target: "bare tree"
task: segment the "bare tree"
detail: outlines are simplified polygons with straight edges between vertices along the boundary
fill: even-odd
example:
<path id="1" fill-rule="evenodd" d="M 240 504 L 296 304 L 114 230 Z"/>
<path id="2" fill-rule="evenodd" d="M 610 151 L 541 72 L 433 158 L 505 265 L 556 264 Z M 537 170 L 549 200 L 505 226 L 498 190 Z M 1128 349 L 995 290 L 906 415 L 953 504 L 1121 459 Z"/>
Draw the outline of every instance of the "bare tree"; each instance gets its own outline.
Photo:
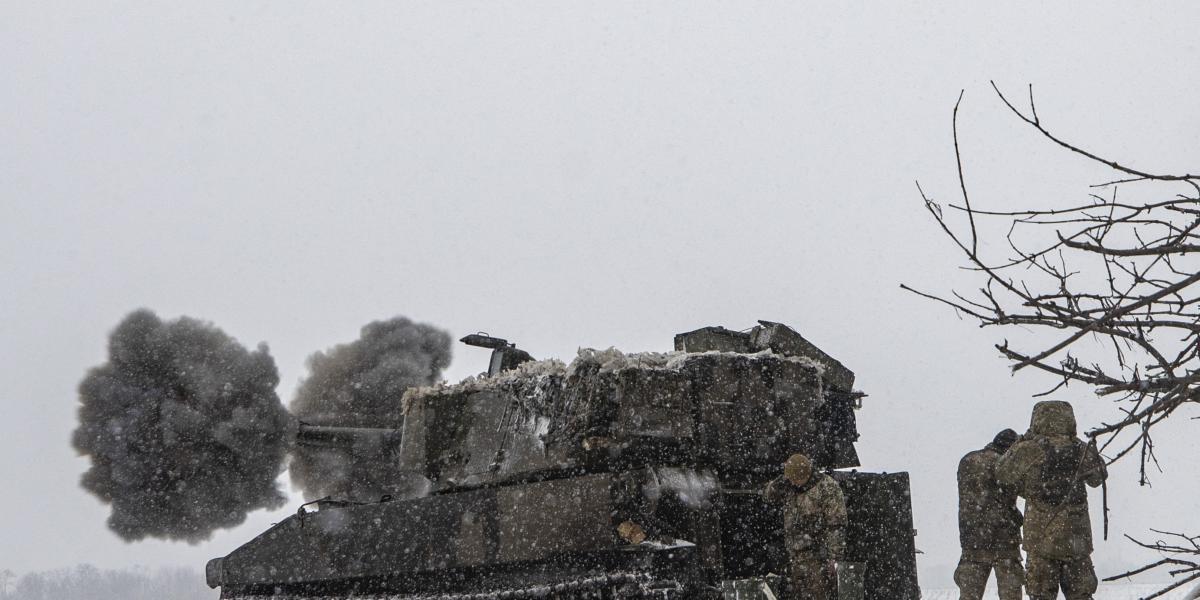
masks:
<path id="1" fill-rule="evenodd" d="M 6 600 L 10 597 L 9 593 L 16 578 L 16 576 L 14 572 L 8 569 L 0 570 L 0 600 Z"/>
<path id="2" fill-rule="evenodd" d="M 23 574 L 0 598 L 18 600 L 210 600 L 216 597 L 216 593 L 205 585 L 202 574 L 186 568 L 169 568 L 149 569 L 138 567 L 128 569 L 104 570 L 88 565 L 79 565 L 71 568 Z M 2 571 L 0 576 L 7 574 L 11 583 L 12 571 Z"/>
<path id="3" fill-rule="evenodd" d="M 1019 209 L 990 210 L 972 204 L 958 140 L 958 101 L 953 112 L 954 147 L 958 166 L 958 200 L 941 207 L 917 184 L 924 205 L 945 234 L 963 253 L 966 269 L 977 273 L 983 285 L 973 292 L 926 293 L 901 285 L 904 289 L 945 304 L 987 326 L 1047 331 L 1053 336 L 1025 336 L 1033 341 L 1011 346 L 1007 340 L 995 346 L 1015 371 L 1031 368 L 1054 375 L 1056 384 L 1041 395 L 1048 395 L 1074 382 L 1092 386 L 1098 396 L 1114 400 L 1115 416 L 1086 432 L 1110 463 L 1136 456 L 1139 484 L 1147 485 L 1150 470 L 1161 470 L 1152 435 L 1156 427 L 1186 405 L 1200 403 L 1200 211 L 1200 175 L 1164 174 L 1134 168 L 1081 148 L 1052 133 L 1039 118 L 1030 86 L 1028 109 L 1017 108 L 993 82 L 995 93 L 1011 113 L 1057 147 L 1101 166 L 1112 175 L 1090 187 L 1085 200 L 1059 205 L 1049 202 Z M 1147 598 L 1154 598 L 1200 577 L 1200 537 L 1155 531 L 1163 538 L 1149 544 L 1130 538 L 1135 543 L 1163 554 L 1164 559 L 1113 579 L 1161 567 L 1169 567 L 1177 583 Z M 1004 248 L 998 256 L 985 256 L 982 248 Z"/>

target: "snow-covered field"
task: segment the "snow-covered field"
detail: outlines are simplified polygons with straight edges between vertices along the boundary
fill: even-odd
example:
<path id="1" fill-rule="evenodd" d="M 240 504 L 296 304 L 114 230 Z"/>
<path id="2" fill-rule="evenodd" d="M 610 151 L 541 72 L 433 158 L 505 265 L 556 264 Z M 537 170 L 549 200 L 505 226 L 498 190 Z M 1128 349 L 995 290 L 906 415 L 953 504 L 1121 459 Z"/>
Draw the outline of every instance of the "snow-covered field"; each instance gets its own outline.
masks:
<path id="1" fill-rule="evenodd" d="M 1166 584 L 1101 584 L 1093 599 L 1098 600 L 1137 600 L 1153 593 L 1163 588 Z M 958 596 L 957 589 L 922 589 L 922 600 L 957 600 Z M 1166 600 L 1183 600 L 1196 584 L 1192 583 L 1184 586 L 1160 597 Z M 997 596 L 994 588 L 989 587 L 984 600 L 995 600 Z"/>

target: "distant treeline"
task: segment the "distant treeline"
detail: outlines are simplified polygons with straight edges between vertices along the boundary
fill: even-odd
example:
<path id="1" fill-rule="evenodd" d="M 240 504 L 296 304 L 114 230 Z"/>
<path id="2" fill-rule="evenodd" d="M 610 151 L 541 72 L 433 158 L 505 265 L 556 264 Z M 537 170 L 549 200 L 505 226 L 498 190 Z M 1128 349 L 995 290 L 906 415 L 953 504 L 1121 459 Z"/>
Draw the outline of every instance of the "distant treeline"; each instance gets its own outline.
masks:
<path id="1" fill-rule="evenodd" d="M 138 568 L 114 570 L 102 570 L 90 565 L 82 565 L 71 568 L 29 573 L 18 576 L 8 570 L 0 571 L 0 600 L 213 600 L 219 596 L 218 591 L 208 588 L 201 574 L 189 568 Z"/>

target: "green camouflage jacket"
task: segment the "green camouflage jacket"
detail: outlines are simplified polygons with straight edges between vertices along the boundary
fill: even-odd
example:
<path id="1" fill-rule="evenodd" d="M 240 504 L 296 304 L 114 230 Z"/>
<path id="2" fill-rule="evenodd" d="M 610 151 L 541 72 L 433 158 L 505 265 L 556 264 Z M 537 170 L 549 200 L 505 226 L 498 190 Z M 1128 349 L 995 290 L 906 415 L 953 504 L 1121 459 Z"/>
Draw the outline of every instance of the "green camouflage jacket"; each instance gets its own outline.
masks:
<path id="1" fill-rule="evenodd" d="M 959 463 L 957 474 L 959 501 L 958 515 L 961 546 L 965 557 L 978 550 L 1019 555 L 1019 551 L 1022 516 L 1016 506 L 1017 490 L 1014 486 L 1001 486 L 996 479 L 996 466 L 1002 454 L 996 447 L 990 445 L 982 449 L 971 452 L 964 456 Z"/>
<path id="2" fill-rule="evenodd" d="M 784 531 L 789 554 L 792 562 L 834 559 L 840 559 L 844 553 L 847 516 L 843 494 L 837 483 L 830 477 L 822 473 L 814 473 L 804 486 L 796 486 L 789 481 L 781 477 L 769 482 L 762 495 L 769 502 L 782 505 Z"/>
<path id="3" fill-rule="evenodd" d="M 1085 485 L 1097 488 L 1106 479 L 1107 473 L 1103 460 L 1095 449 L 1077 438 L 1075 418 L 1070 404 L 1059 401 L 1045 401 L 1035 405 L 1029 430 L 997 463 L 997 478 L 1002 485 L 1013 486 L 1026 501 L 1023 544 L 1027 552 L 1050 558 L 1067 559 L 1089 555 L 1093 549 L 1090 518 Z"/>

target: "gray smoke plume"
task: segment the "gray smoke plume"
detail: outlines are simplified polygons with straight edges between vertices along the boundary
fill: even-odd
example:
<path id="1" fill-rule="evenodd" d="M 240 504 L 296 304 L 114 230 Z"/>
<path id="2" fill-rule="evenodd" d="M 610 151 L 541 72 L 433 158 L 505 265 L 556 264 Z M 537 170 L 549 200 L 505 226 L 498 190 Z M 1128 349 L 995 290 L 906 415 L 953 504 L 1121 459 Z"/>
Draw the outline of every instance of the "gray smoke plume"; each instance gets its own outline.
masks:
<path id="1" fill-rule="evenodd" d="M 316 425 L 385 428 L 400 428 L 403 424 L 401 398 L 408 387 L 435 384 L 451 357 L 451 337 L 447 332 L 428 324 L 415 323 L 403 316 L 374 322 L 363 327 L 359 340 L 315 353 L 308 360 L 310 374 L 300 385 L 290 410 L 303 422 Z M 364 439 L 350 448 L 311 447 L 301 444 L 295 449 L 290 469 L 290 478 L 310 500 L 327 496 L 346 499 L 375 500 L 386 494 L 405 495 L 410 484 L 397 471 L 396 447 L 372 439 Z"/>
<path id="2" fill-rule="evenodd" d="M 208 538 L 215 529 L 239 525 L 250 510 L 279 507 L 285 500 L 274 481 L 281 472 L 294 425 L 274 390 L 280 377 L 265 344 L 251 352 L 210 323 L 185 317 L 165 322 L 143 308 L 128 315 L 109 336 L 108 362 L 92 369 L 79 385 L 79 425 L 73 435 L 73 445 L 81 454 L 91 456 L 92 467 L 82 476 L 81 486 L 113 506 L 107 525 L 126 541 L 154 537 L 197 542 Z"/>

